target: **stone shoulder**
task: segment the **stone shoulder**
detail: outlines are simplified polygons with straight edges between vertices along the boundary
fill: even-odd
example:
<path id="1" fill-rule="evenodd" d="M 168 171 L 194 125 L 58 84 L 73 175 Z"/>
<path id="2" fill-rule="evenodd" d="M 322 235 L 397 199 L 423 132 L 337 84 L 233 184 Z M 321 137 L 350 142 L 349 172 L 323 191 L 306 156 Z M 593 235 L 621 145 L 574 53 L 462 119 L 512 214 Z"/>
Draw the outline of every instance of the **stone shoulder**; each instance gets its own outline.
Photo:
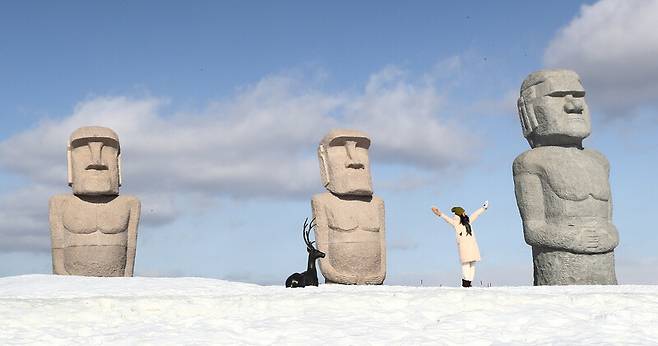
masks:
<path id="1" fill-rule="evenodd" d="M 141 201 L 136 196 L 128 195 L 120 195 L 117 197 L 118 201 L 120 201 L 132 204 L 136 204 L 141 206 Z"/>
<path id="2" fill-rule="evenodd" d="M 373 203 L 377 203 L 375 204 L 384 206 L 384 202 L 383 199 L 375 195 L 373 195 L 372 198 Z"/>
<path id="3" fill-rule="evenodd" d="M 50 203 L 55 203 L 67 200 L 75 196 L 71 194 L 56 194 L 58 195 L 54 195 L 49 198 Z"/>
<path id="4" fill-rule="evenodd" d="M 524 152 L 515 158 L 512 165 L 513 175 L 515 176 L 523 173 L 538 174 L 541 170 L 541 162 L 545 160 L 546 154 L 544 150 L 538 150 L 542 148 L 534 148 L 536 149 L 531 149 Z"/>
<path id="5" fill-rule="evenodd" d="M 586 148 L 582 150 L 584 151 L 583 152 L 589 156 L 595 159 L 608 169 L 609 169 L 609 162 L 606 156 L 600 152 L 594 149 Z"/>
<path id="6" fill-rule="evenodd" d="M 54 209 L 55 210 L 59 209 L 62 204 L 71 199 L 74 195 L 70 194 L 56 194 L 58 195 L 54 195 L 49 198 L 49 207 L 50 213 L 52 213 Z"/>
<path id="7" fill-rule="evenodd" d="M 322 193 L 314 194 L 312 197 L 312 203 L 320 203 L 328 201 L 333 198 L 336 198 L 329 192 L 324 192 Z"/>

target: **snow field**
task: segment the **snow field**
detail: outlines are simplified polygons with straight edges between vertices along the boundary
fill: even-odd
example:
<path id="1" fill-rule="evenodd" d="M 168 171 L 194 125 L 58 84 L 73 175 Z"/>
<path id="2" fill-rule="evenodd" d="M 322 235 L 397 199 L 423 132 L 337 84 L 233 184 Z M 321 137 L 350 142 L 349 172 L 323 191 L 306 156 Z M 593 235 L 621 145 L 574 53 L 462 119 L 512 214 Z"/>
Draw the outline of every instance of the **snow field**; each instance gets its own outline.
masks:
<path id="1" fill-rule="evenodd" d="M 44 275 L 28 275 L 0 278 L 0 345 L 42 344 L 47 345 L 210 345 L 214 344 L 293 345 L 367 345 L 371 344 L 482 345 L 520 344 L 535 345 L 601 345 L 658 344 L 658 286 L 599 286 L 462 288 L 322 285 L 303 289 L 287 289 L 282 286 L 266 286 L 198 278 L 97 278 Z"/>

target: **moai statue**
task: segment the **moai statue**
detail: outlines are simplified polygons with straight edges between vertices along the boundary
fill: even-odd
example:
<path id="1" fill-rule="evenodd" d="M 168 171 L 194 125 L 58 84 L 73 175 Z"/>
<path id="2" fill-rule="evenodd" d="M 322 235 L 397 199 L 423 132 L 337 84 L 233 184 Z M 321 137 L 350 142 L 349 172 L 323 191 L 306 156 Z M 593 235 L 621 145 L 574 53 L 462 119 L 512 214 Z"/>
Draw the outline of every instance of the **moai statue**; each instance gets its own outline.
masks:
<path id="1" fill-rule="evenodd" d="M 532 246 L 534 269 L 534 285 L 603 284 L 617 284 L 614 263 L 614 249 L 619 243 L 618 232 L 612 222 L 612 204 L 609 180 L 609 164 L 604 155 L 594 150 L 583 148 L 582 142 L 591 132 L 590 115 L 584 98 L 585 92 L 579 77 L 575 72 L 567 70 L 542 70 L 529 75 L 522 84 L 518 106 L 523 133 L 532 148 L 517 157 L 512 165 L 517 203 L 522 218 L 525 241 Z"/>
<path id="2" fill-rule="evenodd" d="M 323 138 L 319 145 L 318 152 L 322 182 L 329 192 L 314 195 L 312 199 L 312 212 L 317 224 L 315 231 L 318 249 L 326 254 L 326 258 L 320 258 L 320 269 L 326 283 L 355 284 L 382 284 L 386 274 L 386 257 L 384 211 L 383 200 L 373 195 L 368 154 L 370 141 L 366 134 L 359 131 L 349 130 L 333 130 Z"/>
<path id="3" fill-rule="evenodd" d="M 73 191 L 73 195 L 57 195 L 50 198 L 49 215 L 51 235 L 53 273 L 63 275 L 100 276 L 132 276 L 136 250 L 137 230 L 140 213 L 140 203 L 137 198 L 130 196 L 119 196 L 119 187 L 121 183 L 119 138 L 112 129 L 101 127 L 82 127 L 72 133 L 67 150 L 68 158 L 68 181 Z"/>

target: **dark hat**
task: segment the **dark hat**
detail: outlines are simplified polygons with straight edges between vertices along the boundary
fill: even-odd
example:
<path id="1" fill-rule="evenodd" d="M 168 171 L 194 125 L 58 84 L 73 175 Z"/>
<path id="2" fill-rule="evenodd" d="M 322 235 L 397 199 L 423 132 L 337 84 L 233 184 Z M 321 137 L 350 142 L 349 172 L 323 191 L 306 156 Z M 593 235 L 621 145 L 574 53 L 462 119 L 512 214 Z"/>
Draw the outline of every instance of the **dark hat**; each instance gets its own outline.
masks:
<path id="1" fill-rule="evenodd" d="M 451 210 L 453 213 L 460 216 L 464 214 L 465 212 L 465 210 L 461 207 L 460 207 L 456 206 L 458 207 L 453 207 Z"/>

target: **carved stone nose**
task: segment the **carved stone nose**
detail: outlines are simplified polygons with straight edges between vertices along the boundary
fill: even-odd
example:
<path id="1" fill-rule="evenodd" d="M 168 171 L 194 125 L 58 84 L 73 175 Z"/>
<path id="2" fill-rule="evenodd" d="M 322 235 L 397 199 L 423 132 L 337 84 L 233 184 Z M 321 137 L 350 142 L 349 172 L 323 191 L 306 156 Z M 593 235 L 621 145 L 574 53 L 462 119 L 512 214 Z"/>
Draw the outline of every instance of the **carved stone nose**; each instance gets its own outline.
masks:
<path id="1" fill-rule="evenodd" d="M 91 169 L 101 170 L 108 169 L 107 165 L 103 162 L 102 157 L 102 153 L 103 143 L 99 142 L 89 142 L 88 145 L 91 154 L 90 163 L 86 168 Z"/>
<path id="2" fill-rule="evenodd" d="M 354 141 L 347 141 L 345 144 L 346 151 L 347 155 L 347 161 L 345 165 L 346 168 L 358 169 L 362 169 L 364 168 L 364 164 L 359 160 L 357 155 L 356 152 L 356 142 Z"/>
<path id="3" fill-rule="evenodd" d="M 565 98 L 566 102 L 564 106 L 564 109 L 566 113 L 582 113 L 583 109 L 583 105 L 582 105 L 581 101 L 574 99 L 571 95 L 567 95 Z"/>

